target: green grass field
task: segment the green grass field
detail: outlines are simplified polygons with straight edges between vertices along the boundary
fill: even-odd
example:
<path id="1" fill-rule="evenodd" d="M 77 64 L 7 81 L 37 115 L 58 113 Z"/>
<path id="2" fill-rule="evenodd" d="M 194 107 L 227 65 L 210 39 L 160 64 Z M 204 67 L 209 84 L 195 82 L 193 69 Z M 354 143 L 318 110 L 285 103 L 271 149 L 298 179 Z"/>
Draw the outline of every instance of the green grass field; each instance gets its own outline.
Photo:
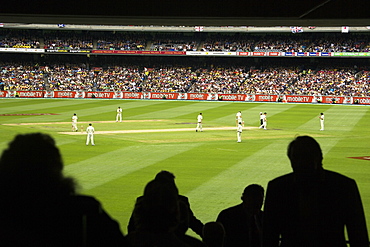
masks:
<path id="1" fill-rule="evenodd" d="M 44 99 L 0 99 L 0 151 L 4 150 L 16 134 L 34 132 L 48 133 L 54 137 L 63 155 L 66 173 L 75 177 L 81 186 L 81 193 L 94 196 L 100 200 L 109 214 L 120 222 L 123 232 L 127 233 L 127 223 L 137 196 L 142 194 L 144 186 L 161 170 L 168 170 L 174 173 L 180 193 L 189 197 L 194 214 L 203 222 L 214 221 L 221 210 L 241 202 L 240 197 L 245 186 L 255 182 L 266 188 L 268 181 L 291 170 L 286 150 L 288 144 L 296 135 L 310 135 L 316 138 L 322 147 L 324 155 L 324 167 L 356 179 L 361 193 L 369 227 L 370 225 L 370 161 L 348 158 L 349 157 L 370 156 L 369 106 L 349 105 L 323 105 L 301 104 L 180 101 L 114 100 Z M 85 146 L 86 134 L 80 132 L 72 135 L 70 122 L 73 113 L 77 113 L 79 120 L 78 126 L 85 128 L 91 122 L 96 129 L 95 140 L 96 146 Z M 224 127 L 235 127 L 235 113 L 240 110 L 243 114 L 246 128 L 243 133 L 243 143 L 236 143 L 236 129 L 220 129 Z M 258 129 L 260 111 L 268 113 L 268 130 Z M 200 111 L 204 115 L 203 132 L 195 132 L 196 118 Z M 123 110 L 123 123 L 115 123 L 115 110 L 119 105 Z M 325 112 L 325 131 L 319 131 L 320 125 L 318 117 L 320 112 Z M 53 113 L 58 115 L 27 115 L 25 114 Z M 147 132 L 155 129 L 159 132 Z M 143 130 L 137 132 L 127 130 Z"/>

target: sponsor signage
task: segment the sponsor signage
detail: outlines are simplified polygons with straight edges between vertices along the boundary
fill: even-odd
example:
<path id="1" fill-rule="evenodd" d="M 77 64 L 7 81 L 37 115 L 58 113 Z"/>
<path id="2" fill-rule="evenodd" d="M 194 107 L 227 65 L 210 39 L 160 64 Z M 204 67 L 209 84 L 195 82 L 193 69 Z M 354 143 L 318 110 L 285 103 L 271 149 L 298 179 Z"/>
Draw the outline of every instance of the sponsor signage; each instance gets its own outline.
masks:
<path id="1" fill-rule="evenodd" d="M 320 103 L 329 103 L 336 104 L 334 103 L 341 104 L 345 103 L 344 101 L 345 97 L 333 96 L 322 96 L 322 102 Z M 346 97 L 346 101 L 348 101 L 347 99 Z"/>
<path id="2" fill-rule="evenodd" d="M 113 92 L 86 92 L 85 94 L 85 98 L 99 98 L 110 99 L 114 97 L 115 93 Z"/>
<path id="3" fill-rule="evenodd" d="M 353 100 L 353 104 L 363 104 L 370 105 L 370 98 L 368 97 L 353 97 L 352 100 Z"/>
<path id="4" fill-rule="evenodd" d="M 285 97 L 284 97 L 287 102 L 304 103 L 312 103 L 314 96 L 310 96 L 294 95 L 285 95 Z"/>
<path id="5" fill-rule="evenodd" d="M 148 95 L 149 99 L 170 99 L 175 100 L 173 99 L 178 99 L 179 93 L 160 93 L 152 92 Z"/>
<path id="6" fill-rule="evenodd" d="M 8 95 L 8 92 L 6 91 L 0 91 L 0 98 L 6 97 L 10 97 Z"/>
<path id="7" fill-rule="evenodd" d="M 208 94 L 202 93 L 187 93 L 187 99 L 190 100 L 207 100 Z"/>
<path id="8" fill-rule="evenodd" d="M 122 98 L 125 99 L 141 99 L 142 97 L 142 93 L 140 92 L 123 92 L 122 94 Z"/>
<path id="9" fill-rule="evenodd" d="M 45 52 L 52 53 L 91 53 L 91 50 L 87 50 L 71 49 L 45 49 Z"/>
<path id="10" fill-rule="evenodd" d="M 89 98 L 112 99 L 157 99 L 180 100 L 203 100 L 214 101 L 218 100 L 227 101 L 262 102 L 305 103 L 345 104 L 359 104 L 370 105 L 370 97 L 334 96 L 321 96 L 299 95 L 272 95 L 264 94 L 260 95 L 250 94 L 227 94 L 205 93 L 171 93 L 149 92 L 124 92 L 120 91 L 112 92 L 94 92 L 72 91 L 0 91 L 0 98 L 10 98 L 14 97 L 27 98 Z"/>
<path id="11" fill-rule="evenodd" d="M 278 97 L 277 95 L 255 95 L 255 101 L 271 102 L 273 102 L 277 101 Z"/>
<path id="12" fill-rule="evenodd" d="M 250 52 L 238 52 L 237 54 L 240 56 L 250 56 Z"/>
<path id="13" fill-rule="evenodd" d="M 92 50 L 91 53 L 96 54 L 122 54 L 131 55 L 129 54 L 138 55 L 136 54 L 143 55 L 185 55 L 188 53 L 184 51 L 139 51 L 121 50 Z"/>
<path id="14" fill-rule="evenodd" d="M 266 56 L 267 53 L 265 52 L 252 52 L 252 56 Z"/>
<path id="15" fill-rule="evenodd" d="M 16 91 L 15 95 L 17 98 L 17 96 L 21 98 L 42 98 L 44 97 L 44 93 L 46 92 L 42 91 Z"/>
<path id="16" fill-rule="evenodd" d="M 76 94 L 76 92 L 74 91 L 55 91 L 54 94 L 54 98 L 75 98 Z"/>
<path id="17" fill-rule="evenodd" d="M 350 57 L 357 56 L 355 57 L 362 56 L 370 56 L 370 52 L 333 52 L 333 54 L 332 52 L 333 56 L 352 56 Z"/>
<path id="18" fill-rule="evenodd" d="M 0 52 L 11 52 L 28 53 L 44 53 L 45 51 L 44 49 L 40 49 L 26 48 L 0 48 Z"/>
<path id="19" fill-rule="evenodd" d="M 321 53 L 315 52 L 309 52 L 309 56 L 319 56 L 320 54 Z"/>
<path id="20" fill-rule="evenodd" d="M 246 95 L 244 94 L 218 94 L 218 96 L 219 100 L 226 101 L 245 101 L 246 97 Z"/>

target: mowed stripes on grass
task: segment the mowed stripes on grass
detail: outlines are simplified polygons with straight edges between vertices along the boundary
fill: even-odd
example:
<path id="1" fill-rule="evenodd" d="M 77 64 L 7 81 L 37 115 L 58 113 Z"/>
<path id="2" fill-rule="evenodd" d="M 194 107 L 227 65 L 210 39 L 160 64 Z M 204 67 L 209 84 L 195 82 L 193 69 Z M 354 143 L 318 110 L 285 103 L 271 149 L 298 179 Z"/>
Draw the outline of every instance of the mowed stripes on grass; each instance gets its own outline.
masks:
<path id="1" fill-rule="evenodd" d="M 142 194 L 144 186 L 159 170 L 169 170 L 174 172 L 180 193 L 189 196 L 192 208 L 197 217 L 204 222 L 215 220 L 221 209 L 240 203 L 240 196 L 245 186 L 252 183 L 258 183 L 266 188 L 268 181 L 291 170 L 286 153 L 287 144 L 297 135 L 310 135 L 315 137 L 321 145 L 324 155 L 324 167 L 337 171 L 356 179 L 361 193 L 368 222 L 370 218 L 370 188 L 369 184 L 370 162 L 365 160 L 350 159 L 346 157 L 370 156 L 368 147 L 370 135 L 368 124 L 370 120 L 369 107 L 352 105 L 257 103 L 227 102 L 120 100 L 34 99 L 0 99 L 0 114 L 54 113 L 59 115 L 30 115 L 0 116 L 0 151 L 4 150 L 9 142 L 16 134 L 42 131 L 50 134 L 55 138 L 64 158 L 66 174 L 75 177 L 81 185 L 80 192 L 98 197 L 110 214 L 119 221 L 124 232 L 136 198 Z M 97 132 L 95 136 L 96 143 L 94 147 L 85 145 L 85 134 L 80 132 L 76 135 L 71 135 L 70 119 L 73 113 L 77 113 L 81 125 L 85 127 L 87 123 L 92 122 Z M 236 143 L 235 117 L 236 111 L 242 111 L 246 127 L 243 133 L 243 143 Z M 201 111 L 204 115 L 204 132 L 200 133 L 195 132 L 196 117 Z M 268 130 L 258 129 L 259 121 L 259 112 L 267 111 Z M 115 123 L 115 111 L 118 106 L 122 107 L 124 122 Z M 320 112 L 325 112 L 325 131 L 321 131 L 318 117 Z"/>

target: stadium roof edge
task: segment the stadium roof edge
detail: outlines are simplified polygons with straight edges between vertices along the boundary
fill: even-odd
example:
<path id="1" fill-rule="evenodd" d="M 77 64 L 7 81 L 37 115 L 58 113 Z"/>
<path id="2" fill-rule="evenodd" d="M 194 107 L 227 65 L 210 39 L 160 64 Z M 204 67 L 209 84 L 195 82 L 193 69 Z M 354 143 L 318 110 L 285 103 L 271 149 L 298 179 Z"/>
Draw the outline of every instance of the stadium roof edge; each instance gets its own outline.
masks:
<path id="1" fill-rule="evenodd" d="M 143 17 L 133 16 L 129 17 L 115 16 L 92 16 L 70 15 L 36 15 L 14 14 L 0 14 L 0 23 L 23 23 L 28 24 L 32 23 L 45 24 L 59 24 L 92 25 L 118 25 L 169 26 L 335 26 L 370 26 L 370 19 L 310 19 L 288 18 L 259 18 L 227 17 L 201 17 Z"/>

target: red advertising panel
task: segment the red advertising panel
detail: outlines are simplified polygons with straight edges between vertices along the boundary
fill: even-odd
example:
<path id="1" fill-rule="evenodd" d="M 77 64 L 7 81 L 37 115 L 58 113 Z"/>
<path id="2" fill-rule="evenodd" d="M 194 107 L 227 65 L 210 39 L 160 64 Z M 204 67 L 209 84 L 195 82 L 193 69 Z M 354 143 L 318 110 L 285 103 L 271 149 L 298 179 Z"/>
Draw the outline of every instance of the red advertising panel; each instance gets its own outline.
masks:
<path id="1" fill-rule="evenodd" d="M 208 94 L 202 93 L 187 93 L 187 99 L 190 100 L 207 100 L 208 96 Z"/>
<path id="2" fill-rule="evenodd" d="M 271 102 L 276 102 L 278 100 L 278 96 L 276 95 L 255 95 L 255 101 Z"/>
<path id="3" fill-rule="evenodd" d="M 353 97 L 353 103 L 356 104 L 364 104 L 369 105 L 370 103 L 370 98 L 368 97 Z"/>
<path id="4" fill-rule="evenodd" d="M 250 56 L 250 52 L 238 52 L 237 54 L 240 56 Z"/>
<path id="5" fill-rule="evenodd" d="M 110 99 L 114 98 L 115 94 L 114 92 L 86 92 L 85 94 L 85 98 L 99 98 Z"/>
<path id="6" fill-rule="evenodd" d="M 55 91 L 54 94 L 54 98 L 75 98 L 76 94 L 76 91 Z"/>
<path id="7" fill-rule="evenodd" d="M 219 100 L 226 101 L 245 101 L 247 95 L 243 94 L 218 94 L 219 98 Z"/>
<path id="8" fill-rule="evenodd" d="M 312 103 L 314 98 L 314 96 L 309 96 L 293 95 L 285 95 L 283 100 L 286 100 L 286 102 L 303 103 Z"/>
<path id="9" fill-rule="evenodd" d="M 141 99 L 142 97 L 142 93 L 140 92 L 123 92 L 122 94 L 122 98 L 125 99 Z"/>
<path id="10" fill-rule="evenodd" d="M 336 104 L 351 103 L 350 100 L 348 103 L 348 98 L 335 96 L 322 96 L 322 100 L 321 103 L 329 103 Z"/>
<path id="11" fill-rule="evenodd" d="M 186 55 L 186 52 L 184 51 L 137 51 L 119 50 L 92 50 L 92 53 L 97 54 L 123 54 L 130 55 L 128 54 L 151 55 Z"/>
<path id="12" fill-rule="evenodd" d="M 44 97 L 44 93 L 46 92 L 42 91 L 17 91 L 16 93 L 16 97 L 17 96 L 21 98 L 42 98 Z"/>
<path id="13" fill-rule="evenodd" d="M 0 91 L 0 98 L 5 97 L 9 97 L 8 94 L 8 92 L 6 91 Z"/>
<path id="14" fill-rule="evenodd" d="M 149 99 L 169 99 L 173 100 L 178 99 L 179 93 L 158 93 L 152 92 L 150 93 L 146 93 L 145 97 Z"/>
<path id="15" fill-rule="evenodd" d="M 252 52 L 252 56 L 266 56 L 267 53 L 265 52 Z"/>

